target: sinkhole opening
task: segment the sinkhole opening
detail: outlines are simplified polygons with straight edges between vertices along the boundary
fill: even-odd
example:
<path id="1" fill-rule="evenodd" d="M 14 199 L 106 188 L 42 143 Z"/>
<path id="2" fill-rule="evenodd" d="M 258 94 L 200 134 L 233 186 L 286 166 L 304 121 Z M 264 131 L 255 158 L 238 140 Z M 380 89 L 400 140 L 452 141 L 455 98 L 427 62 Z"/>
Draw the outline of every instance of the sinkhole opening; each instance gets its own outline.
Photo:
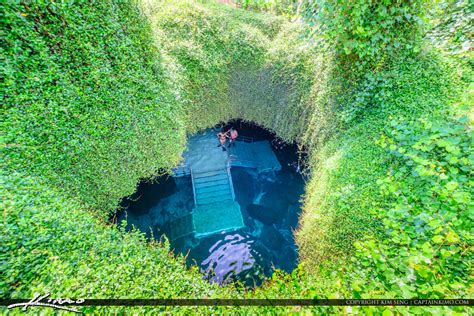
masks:
<path id="1" fill-rule="evenodd" d="M 137 228 L 146 233 L 148 238 L 161 239 L 165 234 L 175 252 L 185 254 L 187 264 L 198 266 L 205 279 L 222 284 L 239 281 L 247 287 L 258 286 L 265 278 L 270 277 L 276 268 L 290 272 L 297 266 L 298 252 L 293 233 L 297 229 L 301 206 L 300 199 L 304 191 L 305 178 L 302 165 L 305 157 L 298 150 L 297 144 L 285 143 L 274 134 L 256 124 L 235 120 L 189 137 L 182 164 L 173 169 L 173 174 L 160 177 L 152 182 L 143 181 L 138 184 L 136 193 L 122 200 L 120 210 L 117 214 L 117 224 L 126 221 L 127 229 Z"/>

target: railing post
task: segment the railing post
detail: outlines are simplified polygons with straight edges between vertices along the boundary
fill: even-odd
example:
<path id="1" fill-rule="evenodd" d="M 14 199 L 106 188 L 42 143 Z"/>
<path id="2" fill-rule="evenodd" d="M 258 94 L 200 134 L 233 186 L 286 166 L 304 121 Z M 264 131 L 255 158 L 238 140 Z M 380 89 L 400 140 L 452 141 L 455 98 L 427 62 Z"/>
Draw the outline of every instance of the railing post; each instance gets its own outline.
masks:
<path id="1" fill-rule="evenodd" d="M 193 194 L 195 206 L 196 209 L 197 207 L 197 201 L 195 187 L 194 181 L 194 177 L 193 172 L 191 167 L 189 167 L 192 183 Z"/>
<path id="2" fill-rule="evenodd" d="M 253 143 L 253 138 L 245 136 L 238 136 L 236 140 L 250 143 Z"/>
<path id="3" fill-rule="evenodd" d="M 235 194 L 233 184 L 232 178 L 230 170 L 230 166 L 228 163 L 226 168 L 229 180 L 230 187 L 232 195 L 232 198 L 235 202 Z"/>

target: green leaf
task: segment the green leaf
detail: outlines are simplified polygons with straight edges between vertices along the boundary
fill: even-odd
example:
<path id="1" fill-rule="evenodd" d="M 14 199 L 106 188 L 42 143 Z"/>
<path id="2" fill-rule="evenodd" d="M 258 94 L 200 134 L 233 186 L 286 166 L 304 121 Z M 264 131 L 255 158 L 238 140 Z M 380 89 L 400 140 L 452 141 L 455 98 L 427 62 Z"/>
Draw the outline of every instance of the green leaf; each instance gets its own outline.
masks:
<path id="1" fill-rule="evenodd" d="M 383 311 L 382 316 L 391 316 L 393 314 L 391 310 L 389 308 L 385 308 L 387 309 L 383 309 L 385 310 Z"/>
<path id="2" fill-rule="evenodd" d="M 450 230 L 446 236 L 446 240 L 450 243 L 457 243 L 459 241 L 459 237 L 454 231 Z"/>
<path id="3" fill-rule="evenodd" d="M 460 186 L 459 185 L 458 183 L 454 181 L 451 181 L 447 183 L 445 187 L 446 187 L 446 189 L 450 191 L 453 191 Z"/>

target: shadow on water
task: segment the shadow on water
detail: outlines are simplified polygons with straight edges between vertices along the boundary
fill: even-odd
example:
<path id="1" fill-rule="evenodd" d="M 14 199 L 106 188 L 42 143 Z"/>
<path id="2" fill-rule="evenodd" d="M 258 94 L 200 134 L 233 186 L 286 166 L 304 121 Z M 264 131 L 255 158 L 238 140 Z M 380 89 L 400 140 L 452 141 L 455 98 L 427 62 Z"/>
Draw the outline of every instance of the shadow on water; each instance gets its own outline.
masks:
<path id="1" fill-rule="evenodd" d="M 184 237 L 171 242 L 171 246 L 177 252 L 187 254 L 187 264 L 198 266 L 207 280 L 221 284 L 238 281 L 250 287 L 258 285 L 276 269 L 291 272 L 297 265 L 298 254 L 293 234 L 298 225 L 298 219 L 301 209 L 300 198 L 304 191 L 304 181 L 300 168 L 296 144 L 285 144 L 269 132 L 257 126 L 239 121 L 235 121 L 223 127 L 226 131 L 231 126 L 238 129 L 240 135 L 251 137 L 256 141 L 268 140 L 282 167 L 280 171 L 258 172 L 254 169 L 232 166 L 231 171 L 236 200 L 240 206 L 245 227 L 234 231 L 217 233 L 204 238 L 197 239 L 192 236 Z M 127 229 L 135 227 L 146 233 L 148 238 L 160 239 L 163 234 L 169 236 L 169 222 L 193 211 L 194 203 L 191 176 L 179 177 L 164 176 L 157 179 L 155 183 L 142 182 L 138 186 L 136 193 L 122 201 L 123 210 L 117 214 L 119 223 L 125 219 Z"/>

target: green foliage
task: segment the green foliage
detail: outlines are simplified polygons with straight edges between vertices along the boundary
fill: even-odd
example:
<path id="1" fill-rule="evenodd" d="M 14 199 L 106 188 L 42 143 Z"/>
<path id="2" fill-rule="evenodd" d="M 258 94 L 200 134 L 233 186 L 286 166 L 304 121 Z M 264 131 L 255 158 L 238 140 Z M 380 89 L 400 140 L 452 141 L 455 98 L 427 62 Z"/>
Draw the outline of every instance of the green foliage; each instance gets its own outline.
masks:
<path id="1" fill-rule="evenodd" d="M 420 28 L 423 24 L 424 15 L 431 2 L 422 0 L 406 1 L 380 1 L 362 0 L 352 1 L 320 0 L 306 3 L 303 10 L 303 14 L 310 26 L 315 28 L 315 32 L 324 34 L 328 41 L 333 44 L 338 52 L 353 63 L 362 68 L 368 67 L 373 68 L 377 67 L 379 63 L 383 63 L 385 57 L 401 50 L 411 50 L 415 52 L 419 51 Z"/>
<path id="2" fill-rule="evenodd" d="M 268 34 L 278 31 L 282 19 L 273 17 L 265 18 L 250 12 L 230 10 L 217 13 L 214 5 L 204 6 L 190 3 L 142 8 L 132 1 L 79 2 L 74 4 L 47 2 L 28 3 L 9 1 L 2 4 L 2 31 L 6 34 L 2 54 L 7 62 L 2 66 L 4 106 L 2 110 L 2 160 L 5 171 L 1 186 L 5 219 L 2 223 L 2 280 L 0 288 L 2 297 L 31 297 L 35 291 L 47 291 L 57 296 L 86 297 L 131 297 L 131 291 L 138 297 L 184 297 L 209 296 L 235 292 L 230 289 L 221 290 L 203 281 L 196 271 L 187 272 L 182 259 L 168 255 L 169 244 L 147 244 L 142 234 L 130 234 L 104 223 L 121 198 L 133 192 L 139 179 L 156 176 L 160 171 L 176 164 L 183 149 L 186 133 L 228 119 L 230 114 L 226 95 L 228 70 L 235 65 L 250 66 L 261 62 Z"/>
<path id="3" fill-rule="evenodd" d="M 398 56 L 391 59 L 386 68 L 376 72 L 366 72 L 358 82 L 348 102 L 341 105 L 338 114 L 341 120 L 347 123 L 360 120 L 369 111 L 383 111 L 392 114 L 408 112 L 412 115 L 432 112 L 444 107 L 448 99 L 459 94 L 464 87 L 459 76 L 449 69 L 459 67 L 458 63 L 452 63 L 433 50 L 426 50 L 415 56 L 402 51 Z"/>
<path id="4" fill-rule="evenodd" d="M 2 3 L 3 20 L 6 33 L 3 55 L 6 60 L 2 70 L 5 79 L 3 88 L 4 106 L 2 110 L 5 148 L 10 168 L 34 174 L 80 196 L 83 201 L 104 210 L 114 208 L 121 197 L 132 193 L 139 178 L 155 176 L 158 170 L 176 163 L 185 141 L 182 105 L 175 99 L 173 90 L 164 79 L 166 74 L 160 62 L 159 53 L 149 40 L 150 29 L 136 6 L 129 2 L 113 4 L 109 1 L 68 3 L 7 1 Z"/>
<path id="5" fill-rule="evenodd" d="M 364 286 L 353 290 L 355 295 L 371 296 L 384 288 L 387 297 L 418 297 L 423 298 L 468 297 L 466 282 L 469 278 L 471 268 L 472 254 L 470 247 L 472 243 L 473 201 L 474 191 L 472 182 L 474 158 L 471 150 L 474 143 L 473 133 L 466 117 L 449 120 L 442 117 L 402 118 L 391 121 L 380 141 L 381 146 L 388 149 L 393 157 L 394 161 L 386 177 L 378 181 L 382 196 L 390 202 L 387 208 L 374 208 L 374 215 L 383 223 L 385 234 L 379 241 L 369 237 L 355 244 L 358 250 L 354 259 L 357 271 L 349 276 L 364 275 Z"/>
<path id="6" fill-rule="evenodd" d="M 207 297 L 215 295 L 223 296 L 232 291 L 232 288 L 220 288 L 207 283 L 196 269 L 188 270 L 181 256 L 176 258 L 169 252 L 169 244 L 146 243 L 145 234 L 138 231 L 126 233 L 124 229 L 117 229 L 96 219 L 80 202 L 46 186 L 37 179 L 22 174 L 1 172 L 2 198 L 1 206 L 5 217 L 0 224 L 2 232 L 1 237 L 0 272 L 3 276 L 0 285 L 0 297 L 21 298 L 31 298 L 35 292 L 42 293 L 51 293 L 52 297 L 115 298 L 174 297 Z M 97 309 L 91 306 L 82 310 L 87 313 Z M 134 310 L 139 313 L 143 308 Z M 38 309 L 30 308 L 35 313 Z M 107 308 L 110 313 L 114 310 Z"/>
<path id="7" fill-rule="evenodd" d="M 352 251 L 354 242 L 360 239 L 367 229 L 377 235 L 380 230 L 380 224 L 370 211 L 375 207 L 386 207 L 384 197 L 380 195 L 376 181 L 385 174 L 387 169 L 391 167 L 390 156 L 378 145 L 377 141 L 384 130 L 388 116 L 416 117 L 425 113 L 435 113 L 447 107 L 465 86 L 449 69 L 449 62 L 434 52 L 428 52 L 415 58 L 401 55 L 392 61 L 390 66 L 374 75 L 370 73 L 358 83 L 344 103 L 339 104 L 333 118 L 345 122 L 347 127 L 335 135 L 316 150 L 311 160 L 314 175 L 307 188 L 306 210 L 298 236 L 301 256 L 305 258 L 309 269 L 314 269 L 322 262 L 330 258 L 340 258 Z"/>
<path id="8" fill-rule="evenodd" d="M 116 4 L 105 2 L 72 6 L 67 4 L 41 3 L 28 5 L 20 2 L 7 2 L 4 6 L 7 33 L 5 55 L 7 61 L 2 70 L 5 78 L 4 89 L 5 101 L 4 116 L 8 118 L 4 124 L 6 149 L 11 169 L 27 170 L 79 195 L 89 205 L 107 211 L 114 208 L 121 197 L 131 194 L 140 178 L 154 177 L 161 169 L 175 165 L 183 148 L 186 132 L 213 125 L 230 117 L 226 90 L 229 65 L 254 65 L 261 60 L 267 38 L 256 28 L 260 27 L 267 32 L 276 31 L 281 21 L 277 18 L 263 19 L 251 13 L 242 16 L 230 10 L 217 13 L 211 6 L 206 8 L 188 3 L 147 8 L 154 11 L 153 17 L 146 19 L 135 4 L 127 2 Z M 152 31 L 148 20 L 154 22 Z"/>
<path id="9" fill-rule="evenodd" d="M 473 2 L 466 0 L 447 0 L 442 2 L 432 14 L 435 26 L 431 29 L 427 35 L 434 44 L 453 55 L 463 58 L 472 65 L 473 56 L 472 47 L 472 42 L 474 35 L 474 27 L 472 23 L 474 13 Z"/>
<path id="10" fill-rule="evenodd" d="M 300 8 L 302 1 L 294 0 L 235 0 L 236 5 L 244 9 L 258 11 L 271 12 L 275 14 L 282 15 L 289 17 L 298 17 Z"/>
<path id="11" fill-rule="evenodd" d="M 153 33 L 156 44 L 164 50 L 171 63 L 176 71 L 175 76 L 179 78 L 181 104 L 186 104 L 185 109 L 189 132 L 216 125 L 216 122 L 229 120 L 233 114 L 229 104 L 228 91 L 228 80 L 235 68 L 256 68 L 263 62 L 264 54 L 268 48 L 269 36 L 277 32 L 283 21 L 281 18 L 271 17 L 265 20 L 253 13 L 241 14 L 245 11 L 236 11 L 230 7 L 220 6 L 216 9 L 213 5 L 201 6 L 187 2 L 164 7 L 160 3 L 148 4 L 144 9 L 149 12 L 149 18 L 153 26 Z"/>
<path id="12" fill-rule="evenodd" d="M 336 8 L 333 1 L 318 1 L 307 7 L 307 18 L 324 32 L 310 40 L 301 37 L 302 24 L 271 15 L 265 15 L 211 3 L 152 1 L 116 1 L 63 3 L 9 1 L 3 4 L 2 31 L 6 35 L 2 53 L 7 61 L 2 65 L 4 102 L 2 123 L 4 168 L 2 191 L 3 210 L 1 272 L 5 277 L 0 286 L 1 296 L 28 297 L 35 291 L 51 291 L 53 295 L 77 297 L 279 297 L 439 297 L 468 295 L 472 216 L 472 126 L 452 112 L 467 110 L 455 108 L 473 72 L 427 46 L 420 52 L 419 24 L 425 12 L 424 1 L 398 2 L 341 1 Z M 139 232 L 127 233 L 104 222 L 110 209 L 115 208 L 120 198 L 133 192 L 139 179 L 152 177 L 177 163 L 187 134 L 232 118 L 240 118 L 258 123 L 289 141 L 297 140 L 309 154 L 307 164 L 311 169 L 297 239 L 300 248 L 301 266 L 290 275 L 279 272 L 260 289 L 243 293 L 231 288 L 218 288 L 202 281 L 196 271 L 187 271 L 180 258 L 169 255 L 168 244 L 148 243 Z M 211 307 L 200 312 L 242 311 Z M 353 61 L 370 71 L 355 70 Z M 300 312 L 296 309 L 280 308 L 281 312 Z M 326 49 L 332 40 L 338 50 Z M 331 310 L 340 313 L 349 311 L 343 308 Z M 315 308 L 315 312 L 327 312 L 326 308 Z M 470 97 L 462 102 L 473 105 Z M 381 312 L 370 307 L 367 312 Z M 412 311 L 397 309 L 400 314 Z"/>
<path id="13" fill-rule="evenodd" d="M 298 39 L 299 27 L 292 27 L 277 39 L 280 48 L 270 53 L 270 43 L 280 30 L 289 26 L 283 19 L 219 6 L 188 3 L 138 7 L 128 2 L 70 6 L 65 3 L 37 3 L 33 5 L 10 2 L 4 4 L 6 15 L 4 29 L 8 31 L 4 55 L 8 61 L 2 69 L 5 74 L 5 106 L 2 110 L 4 138 L 5 176 L 2 192 L 6 219 L 2 224 L 5 235 L 2 269 L 7 281 L 1 283 L 2 296 L 30 297 L 34 291 L 49 291 L 54 295 L 84 296 L 88 297 L 126 295 L 138 288 L 137 297 L 196 297 L 195 292 L 206 296 L 239 293 L 230 289 L 219 290 L 201 281 L 191 285 L 188 281 L 200 276 L 186 270 L 181 262 L 167 254 L 168 245 L 147 245 L 142 235 L 126 233 L 103 223 L 120 198 L 133 192 L 139 179 L 154 176 L 162 169 L 174 166 L 183 147 L 185 133 L 210 126 L 233 117 L 253 119 L 280 132 L 289 140 L 296 135 L 290 123 L 298 118 L 299 97 L 281 107 L 271 102 L 266 103 L 273 115 L 270 120 L 258 107 L 247 107 L 243 104 L 231 106 L 229 99 L 231 78 L 240 72 L 250 71 L 251 85 L 260 80 L 252 72 L 265 67 L 271 69 L 265 90 L 273 85 L 276 66 L 281 70 L 278 80 L 305 83 L 294 96 L 301 95 L 311 87 L 312 67 L 303 67 L 312 50 L 302 48 L 289 56 L 290 45 L 302 45 Z M 293 115 L 282 121 L 282 109 Z M 299 80 L 300 69 L 306 78 Z"/>

